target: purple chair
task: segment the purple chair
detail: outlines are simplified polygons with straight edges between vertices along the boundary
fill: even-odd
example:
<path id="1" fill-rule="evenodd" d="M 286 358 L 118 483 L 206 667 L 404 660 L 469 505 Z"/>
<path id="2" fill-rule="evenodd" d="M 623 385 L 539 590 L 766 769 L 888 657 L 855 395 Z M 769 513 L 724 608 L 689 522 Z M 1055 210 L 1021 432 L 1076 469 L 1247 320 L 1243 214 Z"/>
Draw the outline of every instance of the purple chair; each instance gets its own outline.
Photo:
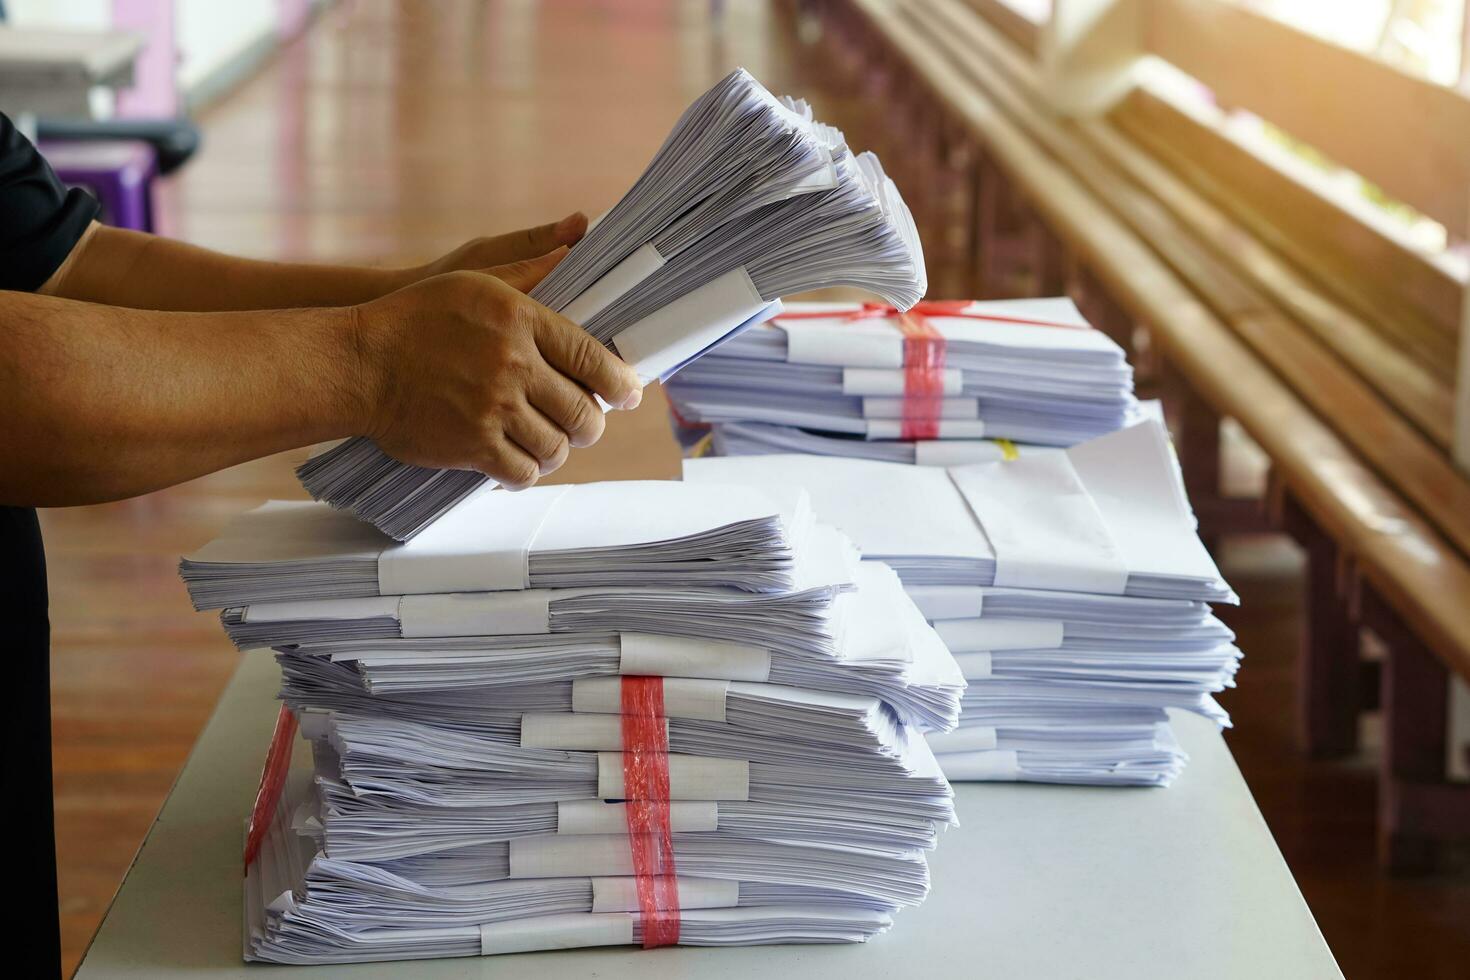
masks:
<path id="1" fill-rule="evenodd" d="M 157 174 L 156 152 L 149 143 L 136 140 L 82 140 L 46 141 L 39 142 L 39 149 L 64 184 L 84 188 L 97 197 L 102 207 L 101 220 L 116 227 L 152 232 L 153 228 L 152 183 Z"/>

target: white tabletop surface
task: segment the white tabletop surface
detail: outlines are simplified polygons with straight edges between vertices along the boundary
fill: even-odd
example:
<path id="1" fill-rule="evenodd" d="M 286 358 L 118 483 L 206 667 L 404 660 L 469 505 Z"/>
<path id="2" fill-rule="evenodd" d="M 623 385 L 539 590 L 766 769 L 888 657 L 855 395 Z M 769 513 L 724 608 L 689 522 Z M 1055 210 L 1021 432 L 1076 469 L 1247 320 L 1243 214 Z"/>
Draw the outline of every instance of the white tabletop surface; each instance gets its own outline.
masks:
<path id="1" fill-rule="evenodd" d="M 962 827 L 944 835 L 932 858 L 933 891 L 925 906 L 898 914 L 893 930 L 865 945 L 834 947 L 608 949 L 326 968 L 286 967 L 293 975 L 356 978 L 422 977 L 609 978 L 868 978 L 1088 978 L 1233 978 L 1311 980 L 1341 975 L 1223 741 L 1210 724 L 1192 715 L 1179 715 L 1175 725 L 1193 760 L 1173 788 L 1128 790 L 976 783 L 957 787 Z M 276 969 L 241 962 L 241 820 L 250 807 L 276 711 L 277 668 L 268 654 L 253 652 L 230 684 L 134 864 L 77 975 L 81 978 L 263 977 Z"/>

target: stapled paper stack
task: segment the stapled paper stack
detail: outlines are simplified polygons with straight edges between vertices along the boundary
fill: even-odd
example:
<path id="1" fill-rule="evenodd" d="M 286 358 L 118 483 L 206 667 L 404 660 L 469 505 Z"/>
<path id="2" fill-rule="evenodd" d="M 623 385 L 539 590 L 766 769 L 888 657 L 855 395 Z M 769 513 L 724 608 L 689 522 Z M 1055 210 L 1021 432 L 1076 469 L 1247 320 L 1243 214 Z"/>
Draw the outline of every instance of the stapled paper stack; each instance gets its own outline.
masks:
<path id="1" fill-rule="evenodd" d="M 954 818 L 951 790 L 923 734 L 955 727 L 966 683 L 958 666 L 888 566 L 862 560 L 843 534 L 816 521 L 805 490 L 632 482 L 475 493 L 410 543 L 399 543 L 322 504 L 266 504 L 182 564 L 196 606 L 221 608 L 226 631 L 242 647 L 275 647 L 288 719 L 312 743 L 312 772 L 263 791 L 257 857 L 247 871 L 247 959 L 315 963 L 485 954 L 578 946 L 861 941 L 889 927 L 894 911 L 922 902 L 928 887 L 927 851 Z"/>
<path id="2" fill-rule="evenodd" d="M 798 485 L 810 491 L 818 517 L 841 528 L 867 556 L 891 564 L 918 605 L 954 653 L 969 683 L 958 729 L 929 737 L 950 779 L 1022 779 L 1048 782 L 1165 785 L 1186 762 L 1167 725 L 1167 709 L 1191 710 L 1227 726 L 1229 720 L 1212 695 L 1232 685 L 1240 657 L 1229 629 L 1212 615 L 1208 604 L 1237 602 L 1199 539 L 1165 429 L 1154 420 L 1060 451 L 1034 452 L 1012 459 L 942 468 L 816 456 L 781 455 L 685 460 L 685 480 L 769 487 Z"/>
<path id="3" fill-rule="evenodd" d="M 847 285 L 865 288 L 904 310 L 917 302 L 927 288 L 923 258 L 913 222 L 896 188 L 873 154 L 851 152 L 839 131 L 815 120 L 805 102 L 775 98 L 744 70 L 736 70 L 695 102 L 683 115 L 640 179 L 530 295 L 581 325 L 649 379 L 667 379 L 694 358 L 780 310 L 779 296 L 826 286 Z M 400 541 L 411 538 L 488 479 L 475 472 L 425 469 L 394 462 L 367 439 L 356 437 L 312 458 L 298 472 L 310 495 L 351 512 Z"/>
<path id="4" fill-rule="evenodd" d="M 718 455 L 800 452 L 947 466 L 1000 458 L 996 439 L 1064 447 L 1111 432 L 1144 418 L 1134 397 L 1132 371 L 1117 343 L 1090 327 L 1068 298 L 988 302 L 923 301 L 906 312 L 881 304 L 793 304 L 774 318 L 732 340 L 682 373 L 667 386 L 677 427 L 695 434 L 713 428 L 713 450 Z"/>

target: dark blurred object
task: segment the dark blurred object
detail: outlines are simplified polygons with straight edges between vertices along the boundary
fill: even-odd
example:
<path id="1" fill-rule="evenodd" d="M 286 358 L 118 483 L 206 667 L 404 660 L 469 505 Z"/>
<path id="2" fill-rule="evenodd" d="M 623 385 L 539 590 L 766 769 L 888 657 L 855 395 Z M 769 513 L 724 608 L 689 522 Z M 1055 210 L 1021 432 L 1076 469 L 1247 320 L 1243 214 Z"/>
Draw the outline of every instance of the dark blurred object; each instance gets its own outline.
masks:
<path id="1" fill-rule="evenodd" d="M 170 174 L 188 160 L 201 144 L 201 133 L 197 126 L 188 119 L 124 119 L 102 120 L 67 119 L 40 117 L 36 122 L 37 137 L 48 142 L 126 140 L 147 142 L 155 154 L 158 175 Z"/>
<path id="2" fill-rule="evenodd" d="M 95 196 L 102 206 L 101 221 L 116 227 L 148 232 L 153 230 L 152 184 L 159 171 L 155 150 L 150 142 L 133 139 L 91 139 L 87 140 L 40 141 L 38 147 L 61 181 L 69 186 L 84 188 Z"/>

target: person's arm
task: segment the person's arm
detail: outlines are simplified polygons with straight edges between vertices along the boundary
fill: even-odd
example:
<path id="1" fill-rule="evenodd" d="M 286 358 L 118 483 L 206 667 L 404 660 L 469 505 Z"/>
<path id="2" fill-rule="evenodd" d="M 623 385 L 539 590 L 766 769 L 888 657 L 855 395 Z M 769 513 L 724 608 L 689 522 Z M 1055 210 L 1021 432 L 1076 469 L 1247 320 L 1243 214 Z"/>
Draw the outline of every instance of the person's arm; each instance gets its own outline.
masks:
<path id="1" fill-rule="evenodd" d="M 389 454 L 419 465 L 478 469 L 512 487 L 525 487 L 563 462 L 570 445 L 588 445 L 602 433 L 603 418 L 589 390 L 618 407 L 635 407 L 640 397 L 636 373 L 578 327 L 522 295 L 557 263 L 565 250 L 488 273 L 459 272 L 430 278 L 377 300 L 353 306 L 264 312 L 183 313 L 129 310 L 40 295 L 0 290 L 0 504 L 50 506 L 91 503 L 141 494 L 277 451 L 350 435 L 371 435 Z"/>
<path id="2" fill-rule="evenodd" d="M 428 277 L 454 271 L 482 270 L 538 257 L 579 240 L 585 232 L 588 220 L 579 212 L 547 225 L 474 240 L 427 265 L 399 269 L 273 262 L 240 258 L 158 236 L 93 223 L 65 261 L 39 291 L 46 295 L 143 310 L 178 311 L 229 311 L 353 305 L 375 299 Z"/>

